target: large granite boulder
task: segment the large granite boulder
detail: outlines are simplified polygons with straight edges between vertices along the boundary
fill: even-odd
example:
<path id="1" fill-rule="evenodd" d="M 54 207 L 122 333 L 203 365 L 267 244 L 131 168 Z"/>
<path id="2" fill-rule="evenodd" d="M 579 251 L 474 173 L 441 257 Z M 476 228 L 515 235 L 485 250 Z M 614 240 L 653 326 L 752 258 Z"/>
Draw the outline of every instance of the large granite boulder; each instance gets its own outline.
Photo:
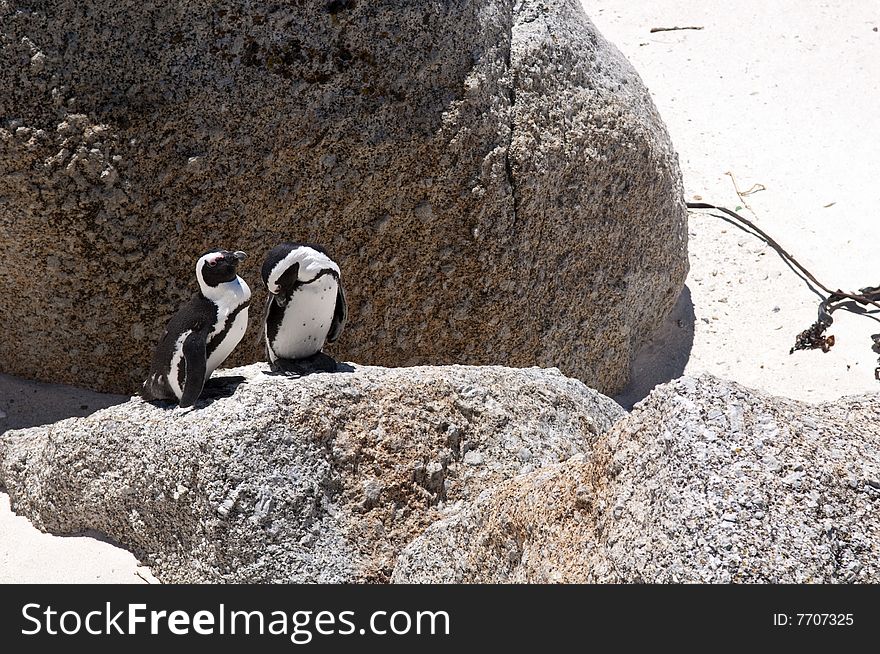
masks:
<path id="1" fill-rule="evenodd" d="M 625 386 L 632 352 L 672 306 L 686 274 L 686 219 L 677 159 L 662 123 L 639 77 L 618 51 L 598 33 L 576 0 L 452 0 L 444 3 L 349 0 L 305 0 L 297 3 L 191 0 L 161 3 L 138 0 L 1 0 L 0 7 L 0 277 L 0 365 L 3 372 L 117 392 L 132 392 L 145 375 L 152 346 L 173 310 L 195 290 L 193 268 L 196 257 L 212 246 L 242 249 L 254 255 L 240 271 L 263 301 L 258 269 L 263 253 L 283 239 L 323 243 L 341 263 L 353 317 L 335 352 L 342 357 L 380 364 L 467 363 L 556 366 L 610 395 Z M 256 361 L 262 354 L 255 335 L 240 346 L 230 364 Z M 252 311 L 252 335 L 261 313 Z"/>
<path id="2" fill-rule="evenodd" d="M 216 398 L 202 401 L 190 412 L 137 399 L 79 418 L 0 435 L 0 486 L 6 486 L 14 509 L 42 529 L 61 534 L 96 529 L 129 548 L 165 582 L 387 582 L 399 551 L 439 518 L 444 507 L 469 502 L 506 479 L 588 452 L 599 435 L 625 413 L 616 403 L 555 370 L 457 367 L 391 369 L 359 367 L 348 373 L 322 374 L 296 379 L 268 374 L 268 366 L 259 364 L 227 372 L 227 386 L 209 390 Z"/>
<path id="3" fill-rule="evenodd" d="M 392 578 L 396 582 L 743 582 L 747 583 L 880 582 L 880 395 L 867 395 L 816 405 L 764 395 L 727 381 L 707 375 L 682 379 L 657 388 L 634 412 L 599 439 L 589 459 L 576 458 L 505 481 L 473 502 L 451 508 L 400 554 Z"/>

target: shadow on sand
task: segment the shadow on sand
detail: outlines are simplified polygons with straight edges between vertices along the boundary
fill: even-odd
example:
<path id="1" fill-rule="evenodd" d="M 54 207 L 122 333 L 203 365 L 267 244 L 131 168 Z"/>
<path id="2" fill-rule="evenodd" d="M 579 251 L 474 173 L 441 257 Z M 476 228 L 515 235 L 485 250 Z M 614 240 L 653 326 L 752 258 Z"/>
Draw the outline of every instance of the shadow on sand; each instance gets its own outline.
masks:
<path id="1" fill-rule="evenodd" d="M 20 378 L 0 373 L 0 435 L 8 430 L 29 428 L 53 423 L 71 417 L 85 417 L 101 409 L 126 402 L 131 398 L 126 395 L 106 394 L 66 385 L 45 383 Z"/>

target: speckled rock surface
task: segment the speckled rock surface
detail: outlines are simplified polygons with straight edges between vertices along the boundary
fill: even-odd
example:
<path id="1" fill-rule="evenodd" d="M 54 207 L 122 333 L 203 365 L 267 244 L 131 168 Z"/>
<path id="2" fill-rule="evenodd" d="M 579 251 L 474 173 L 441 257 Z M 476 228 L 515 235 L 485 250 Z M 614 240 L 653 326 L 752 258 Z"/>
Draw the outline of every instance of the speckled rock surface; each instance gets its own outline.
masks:
<path id="1" fill-rule="evenodd" d="M 396 562 L 392 577 L 394 583 L 554 583 L 595 581 L 591 571 L 602 554 L 602 546 L 595 532 L 595 518 L 589 509 L 592 492 L 584 456 L 577 455 L 564 463 L 549 465 L 531 473 L 519 475 L 483 492 L 474 502 L 450 506 L 426 531 L 403 549 Z"/>
<path id="2" fill-rule="evenodd" d="M 265 374 L 269 367 L 260 364 L 220 373 L 243 376 L 245 381 L 199 403 L 197 410 L 187 413 L 134 399 L 83 418 L 73 418 L 43 427 L 8 432 L 0 438 L 0 485 L 7 487 L 13 508 L 44 530 L 65 534 L 93 528 L 129 548 L 165 582 L 387 581 L 399 551 L 438 518 L 445 505 L 469 502 L 505 479 L 588 452 L 596 438 L 625 413 L 616 403 L 555 370 L 458 367 L 390 369 L 358 366 L 354 372 L 316 375 L 298 379 Z"/>
<path id="3" fill-rule="evenodd" d="M 393 576 L 393 581 L 436 581 L 701 582 L 724 583 L 880 582 L 880 395 L 858 396 L 818 406 L 764 395 L 706 374 L 697 378 L 684 378 L 658 388 L 634 412 L 599 439 L 590 458 L 551 466 L 504 482 L 475 502 L 450 511 L 401 552 Z"/>
<path id="4" fill-rule="evenodd" d="M 623 56 L 597 33 L 576 0 L 454 0 L 446 3 L 307 0 L 299 3 L 187 0 L 172 3 L 0 0 L 0 293 L 0 368 L 7 373 L 115 392 L 133 392 L 145 375 L 151 349 L 172 311 L 195 290 L 192 265 L 200 253 L 218 245 L 251 253 L 241 273 L 255 290 L 254 306 L 263 302 L 258 270 L 264 252 L 284 239 L 322 242 L 342 265 L 352 316 L 336 355 L 379 364 L 489 363 L 554 366 L 611 395 L 625 386 L 633 350 L 666 314 L 682 287 L 686 266 L 686 221 L 677 158 L 646 90 Z M 256 361 L 262 354 L 256 338 L 246 337 L 229 365 Z M 261 315 L 252 310 L 251 335 Z"/>

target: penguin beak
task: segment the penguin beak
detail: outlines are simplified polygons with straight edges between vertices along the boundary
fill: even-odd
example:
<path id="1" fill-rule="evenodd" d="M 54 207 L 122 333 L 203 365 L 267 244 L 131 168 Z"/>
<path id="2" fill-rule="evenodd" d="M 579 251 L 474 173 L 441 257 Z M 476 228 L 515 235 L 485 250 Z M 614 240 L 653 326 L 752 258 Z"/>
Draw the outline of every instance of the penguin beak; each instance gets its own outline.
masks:
<path id="1" fill-rule="evenodd" d="M 247 258 L 247 254 L 245 252 L 241 251 L 237 251 L 233 253 L 234 258 L 239 262 L 244 260 Z"/>

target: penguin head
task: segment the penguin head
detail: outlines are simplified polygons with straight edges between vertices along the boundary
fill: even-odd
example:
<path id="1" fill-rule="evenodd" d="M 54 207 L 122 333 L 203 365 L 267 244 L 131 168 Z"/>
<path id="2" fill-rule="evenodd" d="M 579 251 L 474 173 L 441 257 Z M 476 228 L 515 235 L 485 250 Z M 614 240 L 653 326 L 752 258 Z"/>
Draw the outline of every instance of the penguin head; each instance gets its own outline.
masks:
<path id="1" fill-rule="evenodd" d="M 268 253 L 261 270 L 262 279 L 270 293 L 277 294 L 288 293 L 299 284 L 309 283 L 323 273 L 330 272 L 338 278 L 340 273 L 339 266 L 331 260 L 324 248 L 318 245 L 297 243 L 284 243 L 274 248 Z"/>
<path id="2" fill-rule="evenodd" d="M 246 253 L 239 251 L 216 250 L 207 253 L 200 257 L 196 265 L 196 274 L 203 291 L 207 288 L 215 288 L 221 284 L 235 280 L 237 276 L 237 265 L 247 257 Z"/>

